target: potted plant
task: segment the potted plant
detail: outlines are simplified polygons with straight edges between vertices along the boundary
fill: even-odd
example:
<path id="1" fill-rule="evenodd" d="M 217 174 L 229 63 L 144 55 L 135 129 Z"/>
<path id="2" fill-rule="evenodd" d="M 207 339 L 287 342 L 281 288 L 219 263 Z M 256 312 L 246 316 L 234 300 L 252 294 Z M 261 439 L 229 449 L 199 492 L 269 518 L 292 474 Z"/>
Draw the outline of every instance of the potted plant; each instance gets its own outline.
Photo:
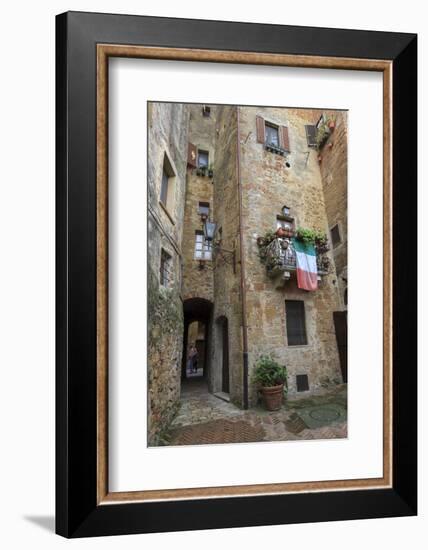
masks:
<path id="1" fill-rule="evenodd" d="M 280 226 L 276 231 L 276 236 L 281 238 L 292 237 L 294 233 L 292 229 L 285 227 Z"/>
<path id="2" fill-rule="evenodd" d="M 213 176 L 213 168 L 211 164 L 208 168 L 208 177 L 212 178 Z"/>
<path id="3" fill-rule="evenodd" d="M 335 120 L 332 118 L 329 119 L 327 124 L 330 131 L 333 131 L 335 128 Z"/>
<path id="4" fill-rule="evenodd" d="M 283 395 L 288 391 L 287 376 L 287 371 L 285 366 L 281 366 L 271 355 L 261 355 L 256 362 L 253 374 L 253 381 L 259 385 L 263 398 L 266 409 L 270 411 L 278 410 L 282 407 Z"/>

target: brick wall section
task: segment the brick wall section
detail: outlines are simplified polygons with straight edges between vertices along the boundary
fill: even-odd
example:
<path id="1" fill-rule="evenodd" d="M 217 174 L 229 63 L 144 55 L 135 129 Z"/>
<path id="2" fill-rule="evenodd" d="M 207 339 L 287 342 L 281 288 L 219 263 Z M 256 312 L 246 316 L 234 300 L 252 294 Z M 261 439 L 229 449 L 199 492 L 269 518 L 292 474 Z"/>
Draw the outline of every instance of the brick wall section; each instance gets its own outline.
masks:
<path id="1" fill-rule="evenodd" d="M 320 166 L 329 229 L 338 223 L 341 239 L 341 243 L 333 249 L 333 253 L 337 272 L 338 284 L 340 290 L 341 308 L 346 309 L 344 298 L 344 292 L 347 285 L 347 247 L 348 235 L 347 212 L 347 135 L 348 131 L 347 120 L 347 112 L 326 112 L 335 118 L 336 125 L 327 142 L 320 152 L 322 158 Z"/>
<path id="2" fill-rule="evenodd" d="M 205 264 L 194 258 L 195 242 L 195 231 L 202 230 L 201 218 L 198 212 L 198 202 L 210 202 L 210 217 L 213 218 L 213 179 L 207 176 L 198 176 L 195 168 L 187 168 L 187 185 L 184 216 L 185 222 L 182 245 L 183 257 L 183 275 L 182 294 L 183 300 L 191 298 L 203 298 L 213 302 L 213 275 L 209 261 L 205 269 L 201 269 Z M 214 163 L 216 107 L 211 107 L 211 115 L 207 117 L 202 116 L 202 105 L 190 105 L 189 130 L 188 141 L 194 144 L 197 148 L 209 152 L 209 163 Z"/>
<path id="3" fill-rule="evenodd" d="M 339 307 L 335 273 L 325 276 L 316 292 L 306 292 L 297 288 L 295 276 L 280 289 L 275 288 L 275 284 L 267 275 L 265 267 L 258 257 L 257 237 L 276 228 L 276 218 L 284 204 L 290 207 L 298 226 L 328 230 L 322 184 L 316 151 L 308 149 L 304 124 L 314 123 L 314 112 L 294 109 L 284 109 L 240 107 L 240 133 L 243 198 L 243 228 L 246 247 L 246 290 L 250 373 L 258 356 L 262 353 L 273 353 L 288 368 L 290 392 L 296 392 L 295 375 L 308 374 L 310 389 L 341 379 L 332 313 Z M 287 168 L 285 158 L 267 151 L 256 139 L 256 115 L 260 115 L 266 120 L 289 128 L 291 154 L 288 159 L 291 167 Z M 304 300 L 308 346 L 287 346 L 285 303 L 287 299 Z M 250 403 L 254 404 L 257 396 L 255 389 L 250 382 Z"/>
<path id="4" fill-rule="evenodd" d="M 159 435 L 168 424 L 174 415 L 179 402 L 182 347 L 183 313 L 181 298 L 181 246 L 183 234 L 183 219 L 185 199 L 187 150 L 187 136 L 189 111 L 188 106 L 179 104 L 151 103 L 148 110 L 148 290 L 148 436 L 149 444 L 155 444 Z M 168 214 L 160 203 L 160 195 L 164 157 L 166 152 L 175 172 L 173 198 Z M 168 289 L 160 285 L 160 260 L 162 247 L 171 257 L 171 281 Z"/>

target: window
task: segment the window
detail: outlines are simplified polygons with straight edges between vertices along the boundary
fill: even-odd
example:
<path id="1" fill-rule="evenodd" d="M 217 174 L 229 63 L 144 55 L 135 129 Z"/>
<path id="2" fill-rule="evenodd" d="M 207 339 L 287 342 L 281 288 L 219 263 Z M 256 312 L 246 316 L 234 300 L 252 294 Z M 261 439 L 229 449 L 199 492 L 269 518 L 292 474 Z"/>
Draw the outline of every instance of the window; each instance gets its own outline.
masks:
<path id="1" fill-rule="evenodd" d="M 209 203 L 205 202 L 199 202 L 198 205 L 198 214 L 201 215 L 208 217 L 209 217 L 210 205 Z"/>
<path id="2" fill-rule="evenodd" d="M 284 156 L 284 152 L 291 153 L 288 127 L 268 122 L 261 115 L 256 115 L 256 139 L 258 143 L 264 144 L 266 148 L 275 148 L 275 151 L 270 151 Z"/>
<path id="3" fill-rule="evenodd" d="M 277 223 L 276 225 L 277 229 L 281 227 L 285 229 L 292 230 L 293 230 L 293 222 L 286 220 L 285 221 L 282 217 L 278 216 L 277 219 Z"/>
<path id="4" fill-rule="evenodd" d="M 202 231 L 195 231 L 195 253 L 194 257 L 198 260 L 211 260 L 212 251 L 210 242 L 206 241 L 204 235 Z"/>
<path id="5" fill-rule="evenodd" d="M 286 325 L 288 345 L 290 346 L 297 345 L 307 345 L 307 340 L 305 318 L 304 301 L 298 300 L 285 300 L 286 318 Z"/>
<path id="6" fill-rule="evenodd" d="M 165 287 L 169 287 L 171 282 L 171 267 L 172 259 L 170 255 L 163 249 L 161 250 L 160 271 L 160 284 Z"/>
<path id="7" fill-rule="evenodd" d="M 279 129 L 278 127 L 268 123 L 265 123 L 265 141 L 267 145 L 272 145 L 276 147 L 279 147 Z"/>
<path id="8" fill-rule="evenodd" d="M 165 153 L 162 169 L 162 175 L 160 196 L 160 200 L 163 205 L 167 208 L 169 212 L 172 212 L 174 204 L 173 205 L 174 195 L 174 186 L 175 174 L 170 162 L 166 154 Z"/>
<path id="9" fill-rule="evenodd" d="M 312 148 L 316 148 L 317 146 L 316 137 L 317 131 L 317 127 L 314 125 L 305 125 L 307 143 L 308 147 Z"/>
<path id="10" fill-rule="evenodd" d="M 333 243 L 333 248 L 337 246 L 341 243 L 341 237 L 338 224 L 336 224 L 336 225 L 332 227 L 330 231 L 331 235 L 332 245 Z"/>
<path id="11" fill-rule="evenodd" d="M 211 109 L 210 106 L 206 105 L 203 105 L 202 109 L 202 113 L 204 117 L 209 117 L 211 113 Z"/>
<path id="12" fill-rule="evenodd" d="M 306 391 L 310 390 L 309 389 L 308 375 L 304 374 L 300 374 L 302 375 L 296 375 L 296 386 L 297 392 Z"/>
<path id="13" fill-rule="evenodd" d="M 206 168 L 208 167 L 208 163 L 209 155 L 207 151 L 198 150 L 198 167 L 201 168 Z"/>
<path id="14" fill-rule="evenodd" d="M 161 192 L 160 199 L 166 206 L 168 193 L 169 176 L 167 173 L 164 164 L 162 173 L 162 177 Z"/>

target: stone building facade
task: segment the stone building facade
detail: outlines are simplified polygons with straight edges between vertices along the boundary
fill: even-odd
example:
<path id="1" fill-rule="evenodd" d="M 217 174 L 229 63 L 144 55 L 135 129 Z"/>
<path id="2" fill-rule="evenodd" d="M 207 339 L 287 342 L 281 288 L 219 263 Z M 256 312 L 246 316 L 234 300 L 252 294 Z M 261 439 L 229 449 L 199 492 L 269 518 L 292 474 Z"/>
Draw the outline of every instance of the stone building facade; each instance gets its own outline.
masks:
<path id="1" fill-rule="evenodd" d="M 189 107 L 183 104 L 149 103 L 148 108 L 148 196 L 147 201 L 148 213 L 147 234 L 148 331 L 147 338 L 148 360 L 148 441 L 153 443 L 175 415 L 180 397 L 180 383 L 183 346 L 183 308 L 181 296 L 182 278 L 182 248 L 186 184 Z"/>
<path id="2" fill-rule="evenodd" d="M 174 413 L 186 374 L 186 354 L 190 341 L 197 337 L 203 343 L 204 374 L 209 391 L 243 408 L 255 406 L 258 398 L 257 390 L 251 380 L 253 368 L 260 354 L 272 353 L 289 371 L 289 392 L 308 391 L 342 382 L 344 378 L 337 336 L 337 313 L 346 309 L 347 223 L 346 197 L 347 181 L 347 136 L 346 113 L 302 109 L 204 105 L 152 104 L 149 120 L 149 220 L 151 204 L 166 231 L 161 232 L 155 222 L 149 222 L 149 261 L 151 265 L 149 293 L 168 297 L 168 311 L 172 310 L 170 329 L 157 332 L 166 315 L 155 311 L 165 305 L 158 300 L 149 315 L 149 441 L 153 442 Z M 319 275 L 318 290 L 310 292 L 298 288 L 294 270 L 272 277 L 260 259 L 259 238 L 283 224 L 320 230 L 328 235 L 331 246 L 326 254 L 331 268 Z M 173 209 L 162 202 L 162 165 L 165 154 L 175 196 Z M 164 290 L 162 283 L 162 249 L 170 255 L 173 273 Z M 214 244 L 209 246 L 203 236 L 204 220 L 215 221 L 217 228 Z M 336 127 L 328 129 L 324 143 L 316 143 L 318 121 L 326 127 L 333 119 Z M 296 341 L 294 330 L 299 325 L 300 341 Z M 340 243 L 337 239 L 336 224 L 340 232 Z"/>
<path id="3" fill-rule="evenodd" d="M 347 210 L 347 135 L 348 131 L 346 113 L 337 112 L 335 116 L 335 128 L 322 148 L 320 152 L 321 157 L 320 168 L 323 185 L 323 190 L 325 201 L 326 212 L 332 243 L 334 259 L 337 275 L 338 284 L 340 291 L 341 309 L 347 310 L 347 247 L 348 235 Z"/>

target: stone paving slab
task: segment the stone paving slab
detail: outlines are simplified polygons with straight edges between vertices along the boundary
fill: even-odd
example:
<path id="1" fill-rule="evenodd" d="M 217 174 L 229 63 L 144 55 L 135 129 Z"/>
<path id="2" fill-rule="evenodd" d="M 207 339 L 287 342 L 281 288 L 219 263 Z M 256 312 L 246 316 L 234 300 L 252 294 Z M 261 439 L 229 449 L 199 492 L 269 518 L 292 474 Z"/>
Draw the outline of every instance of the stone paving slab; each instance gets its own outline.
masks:
<path id="1" fill-rule="evenodd" d="M 183 387 L 180 410 L 172 423 L 161 444 L 166 445 L 190 445 L 247 442 L 328 439 L 347 438 L 346 397 L 346 385 L 335 387 L 328 391 L 322 391 L 316 395 L 298 396 L 292 399 L 288 398 L 280 411 L 269 412 L 260 406 L 247 410 L 242 410 L 233 405 L 208 393 L 204 384 L 194 383 Z"/>

